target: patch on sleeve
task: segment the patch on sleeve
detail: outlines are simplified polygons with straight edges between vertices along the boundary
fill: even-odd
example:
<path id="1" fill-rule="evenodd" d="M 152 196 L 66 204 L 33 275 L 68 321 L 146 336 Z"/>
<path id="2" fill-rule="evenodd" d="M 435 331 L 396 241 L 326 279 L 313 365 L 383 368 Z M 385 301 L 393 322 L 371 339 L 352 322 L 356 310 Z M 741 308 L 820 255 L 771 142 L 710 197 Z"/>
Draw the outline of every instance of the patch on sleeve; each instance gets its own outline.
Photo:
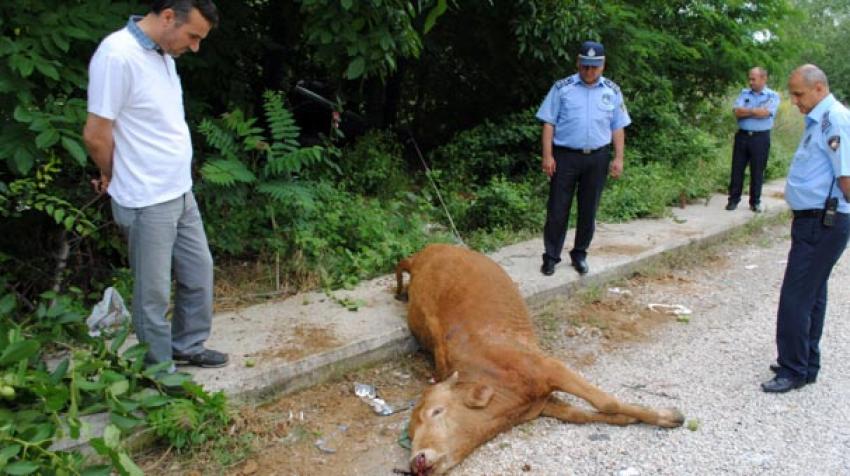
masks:
<path id="1" fill-rule="evenodd" d="M 830 137 L 827 142 L 828 146 L 834 151 L 838 150 L 840 146 L 840 136 L 836 135 Z"/>

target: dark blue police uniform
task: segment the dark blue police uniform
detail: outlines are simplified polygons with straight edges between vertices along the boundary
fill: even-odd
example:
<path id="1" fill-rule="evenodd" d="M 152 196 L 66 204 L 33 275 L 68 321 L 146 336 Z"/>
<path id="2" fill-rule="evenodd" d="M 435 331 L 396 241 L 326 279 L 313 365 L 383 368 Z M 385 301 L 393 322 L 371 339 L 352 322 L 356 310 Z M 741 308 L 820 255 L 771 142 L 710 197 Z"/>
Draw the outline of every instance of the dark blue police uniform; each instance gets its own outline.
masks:
<path id="1" fill-rule="evenodd" d="M 843 253 L 850 236 L 850 207 L 837 183 L 837 178 L 850 175 L 850 112 L 830 94 L 807 114 L 805 132 L 790 167 L 785 192 L 786 200 L 794 214 L 791 232 L 792 242 L 782 286 L 777 316 L 776 339 L 778 358 L 777 378 L 791 379 L 792 386 L 777 386 L 775 380 L 762 385 L 767 392 L 784 391 L 815 381 L 820 369 L 820 344 L 827 303 L 827 283 L 833 267 Z M 835 199 L 836 209 L 831 224 L 824 221 L 825 202 L 829 199 Z"/>

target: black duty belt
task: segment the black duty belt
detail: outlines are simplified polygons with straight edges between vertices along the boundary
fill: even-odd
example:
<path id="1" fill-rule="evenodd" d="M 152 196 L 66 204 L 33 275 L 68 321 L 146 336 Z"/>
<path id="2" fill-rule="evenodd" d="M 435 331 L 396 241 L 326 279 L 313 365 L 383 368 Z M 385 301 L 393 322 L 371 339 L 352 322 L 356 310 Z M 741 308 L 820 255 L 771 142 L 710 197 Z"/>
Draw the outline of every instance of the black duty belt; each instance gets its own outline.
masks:
<path id="1" fill-rule="evenodd" d="M 806 209 L 804 210 L 792 210 L 794 218 L 818 218 L 822 217 L 824 210 L 822 209 Z M 839 216 L 846 216 L 850 214 L 841 212 L 835 213 Z"/>
<path id="2" fill-rule="evenodd" d="M 610 144 L 594 149 L 586 148 L 578 149 L 560 146 L 553 146 L 557 149 L 561 149 L 567 152 L 582 154 L 585 155 L 591 155 L 595 153 L 609 149 Z"/>
<path id="3" fill-rule="evenodd" d="M 750 136 L 765 134 L 769 134 L 771 130 L 755 131 L 751 131 L 740 129 L 739 129 L 738 133 Z"/>

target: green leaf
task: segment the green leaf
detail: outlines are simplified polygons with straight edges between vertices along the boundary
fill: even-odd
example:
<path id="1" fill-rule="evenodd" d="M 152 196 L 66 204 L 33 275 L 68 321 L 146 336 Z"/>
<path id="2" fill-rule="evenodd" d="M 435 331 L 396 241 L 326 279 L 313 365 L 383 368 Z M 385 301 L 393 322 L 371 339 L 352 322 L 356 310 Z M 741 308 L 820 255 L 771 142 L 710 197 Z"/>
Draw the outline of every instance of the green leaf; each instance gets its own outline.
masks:
<path id="1" fill-rule="evenodd" d="M 65 136 L 64 135 L 61 139 L 62 146 L 75 160 L 79 165 L 83 166 L 87 166 L 87 155 L 85 151 L 81 145 L 75 140 Z"/>
<path id="2" fill-rule="evenodd" d="M 116 335 L 110 345 L 110 351 L 113 353 L 117 353 L 120 348 L 124 343 L 129 334 L 130 330 L 130 326 L 124 326 Z"/>
<path id="3" fill-rule="evenodd" d="M 0 317 L 4 317 L 11 314 L 14 309 L 16 305 L 16 297 L 12 294 L 7 294 L 0 299 Z"/>
<path id="4" fill-rule="evenodd" d="M 61 78 L 58 71 L 52 64 L 45 62 L 39 61 L 35 63 L 35 68 L 42 74 L 56 81 L 57 81 Z"/>
<path id="5" fill-rule="evenodd" d="M 119 428 L 113 424 L 109 424 L 104 430 L 103 437 L 104 443 L 108 448 L 113 449 L 118 449 L 120 442 L 120 438 L 121 432 Z"/>
<path id="6" fill-rule="evenodd" d="M 166 386 L 173 387 L 177 387 L 181 386 L 184 382 L 188 382 L 192 381 L 192 377 L 190 374 L 179 372 L 168 374 L 158 379 L 160 383 Z"/>
<path id="7" fill-rule="evenodd" d="M 5 467 L 4 470 L 5 474 L 16 476 L 19 475 L 26 475 L 31 474 L 39 469 L 41 467 L 38 464 L 30 461 L 20 461 L 11 464 Z"/>
<path id="8" fill-rule="evenodd" d="M 6 465 L 9 459 L 18 454 L 21 448 L 21 446 L 17 444 L 13 444 L 4 448 L 0 449 L 0 468 Z"/>
<path id="9" fill-rule="evenodd" d="M 147 409 L 159 407 L 167 404 L 171 399 L 170 397 L 163 395 L 153 395 L 143 399 L 141 402 L 142 407 Z"/>
<path id="10" fill-rule="evenodd" d="M 81 476 L 109 476 L 112 472 L 112 468 L 108 465 L 97 465 L 95 466 L 90 466 L 85 468 L 80 472 Z"/>
<path id="11" fill-rule="evenodd" d="M 40 348 L 40 344 L 34 340 L 26 340 L 10 344 L 0 355 L 0 366 L 4 366 L 23 360 L 28 359 L 32 356 L 37 353 Z"/>
<path id="12" fill-rule="evenodd" d="M 70 396 L 68 388 L 54 388 L 45 400 L 45 410 L 50 413 L 57 412 L 65 408 Z"/>
<path id="13" fill-rule="evenodd" d="M 152 378 L 158 374 L 169 369 L 172 365 L 172 361 L 166 361 L 162 362 L 148 366 L 144 371 L 143 375 L 147 377 Z"/>
<path id="14" fill-rule="evenodd" d="M 134 476 L 144 476 L 144 472 L 137 466 L 126 452 L 120 452 L 118 459 L 118 466 L 123 475 Z"/>
<path id="15" fill-rule="evenodd" d="M 363 57 L 358 56 L 350 62 L 345 74 L 346 78 L 352 80 L 360 78 L 363 74 L 365 69 L 365 61 Z"/>
<path id="16" fill-rule="evenodd" d="M 23 106 L 19 105 L 15 107 L 13 114 L 13 118 L 17 121 L 23 123 L 28 123 L 32 121 L 32 113 Z"/>
<path id="17" fill-rule="evenodd" d="M 426 34 L 433 28 L 436 23 L 437 19 L 444 14 L 447 9 L 447 0 L 438 0 L 437 5 L 430 10 L 426 18 L 424 25 L 423 32 Z"/>
<path id="18" fill-rule="evenodd" d="M 57 143 L 60 139 L 60 135 L 55 129 L 51 127 L 38 134 L 35 140 L 36 146 L 41 149 L 45 149 L 50 147 Z"/>
<path id="19" fill-rule="evenodd" d="M 122 357 L 128 360 L 135 360 L 144 356 L 147 351 L 147 347 L 144 343 L 139 343 L 132 346 L 127 349 L 122 353 Z"/>
<path id="20" fill-rule="evenodd" d="M 115 413 L 110 413 L 110 421 L 116 426 L 123 431 L 128 431 L 139 425 L 143 424 L 144 420 L 138 418 L 119 415 Z"/>
<path id="21" fill-rule="evenodd" d="M 350 10 L 353 4 L 353 0 L 341 0 L 340 4 L 344 10 Z"/>
<path id="22" fill-rule="evenodd" d="M 107 386 L 103 383 L 99 382 L 94 382 L 83 379 L 75 380 L 75 385 L 81 390 L 92 392 L 101 390 Z"/>
<path id="23" fill-rule="evenodd" d="M 69 367 L 69 358 L 66 358 L 62 360 L 56 368 L 50 375 L 49 380 L 50 384 L 55 385 L 59 384 L 65 376 Z"/>
<path id="24" fill-rule="evenodd" d="M 118 396 L 122 395 L 128 391 L 130 385 L 128 380 L 124 379 L 113 383 L 109 387 L 110 393 L 114 396 Z"/>

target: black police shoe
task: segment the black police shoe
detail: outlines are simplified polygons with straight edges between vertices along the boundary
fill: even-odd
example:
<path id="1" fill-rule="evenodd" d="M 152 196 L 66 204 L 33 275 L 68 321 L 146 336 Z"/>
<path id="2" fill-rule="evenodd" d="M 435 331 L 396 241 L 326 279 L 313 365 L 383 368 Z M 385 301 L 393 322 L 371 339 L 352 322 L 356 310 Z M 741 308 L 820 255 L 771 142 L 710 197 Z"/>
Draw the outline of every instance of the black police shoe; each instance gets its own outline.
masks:
<path id="1" fill-rule="evenodd" d="M 737 209 L 738 203 L 736 202 L 730 202 L 732 201 L 728 202 L 725 208 L 728 211 L 733 211 Z"/>
<path id="2" fill-rule="evenodd" d="M 542 264 L 540 270 L 543 275 L 550 276 L 554 273 L 556 263 L 553 261 L 544 259 Z"/>
<path id="3" fill-rule="evenodd" d="M 784 377 L 779 377 L 777 376 L 767 382 L 761 383 L 762 390 L 767 393 L 784 393 L 791 390 L 800 388 L 806 385 L 806 379 L 795 379 Z"/>
<path id="4" fill-rule="evenodd" d="M 581 275 L 587 274 L 590 270 L 585 258 L 580 259 L 573 259 L 572 264 L 573 268 Z"/>
<path id="5" fill-rule="evenodd" d="M 750 205 L 750 210 L 755 213 L 761 213 L 763 212 L 763 208 L 761 204 L 753 204 L 755 205 Z"/>
<path id="6" fill-rule="evenodd" d="M 770 371 L 774 373 L 775 374 L 777 374 L 781 368 L 780 364 L 775 363 L 771 363 L 769 367 Z M 807 384 L 811 384 L 816 383 L 817 379 L 817 375 L 809 375 L 811 376 L 807 376 L 806 381 Z"/>
<path id="7" fill-rule="evenodd" d="M 227 365 L 229 361 L 229 356 L 227 354 L 210 349 L 205 349 L 197 354 L 189 355 L 184 355 L 176 353 L 173 354 L 173 360 L 179 364 L 195 366 L 206 368 L 214 368 L 223 367 Z"/>

